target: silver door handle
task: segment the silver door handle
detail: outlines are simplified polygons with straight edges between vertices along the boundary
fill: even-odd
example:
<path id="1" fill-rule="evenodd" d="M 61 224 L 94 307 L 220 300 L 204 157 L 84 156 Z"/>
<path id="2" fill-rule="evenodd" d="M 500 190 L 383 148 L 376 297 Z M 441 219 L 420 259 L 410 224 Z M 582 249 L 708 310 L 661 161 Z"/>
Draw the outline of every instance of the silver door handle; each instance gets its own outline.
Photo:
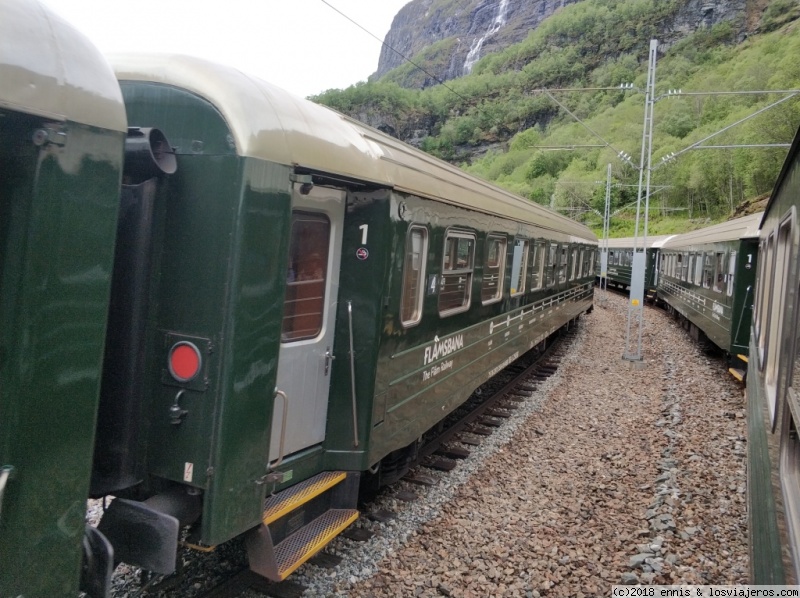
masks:
<path id="1" fill-rule="evenodd" d="M 5 490 L 7 482 L 12 476 L 14 470 L 14 466 L 7 465 L 0 467 L 0 521 L 2 518 L 2 509 Z"/>
<path id="2" fill-rule="evenodd" d="M 324 374 L 326 377 L 328 374 L 331 362 L 335 359 L 335 355 L 332 354 L 330 347 L 327 347 L 324 355 L 325 359 Z"/>

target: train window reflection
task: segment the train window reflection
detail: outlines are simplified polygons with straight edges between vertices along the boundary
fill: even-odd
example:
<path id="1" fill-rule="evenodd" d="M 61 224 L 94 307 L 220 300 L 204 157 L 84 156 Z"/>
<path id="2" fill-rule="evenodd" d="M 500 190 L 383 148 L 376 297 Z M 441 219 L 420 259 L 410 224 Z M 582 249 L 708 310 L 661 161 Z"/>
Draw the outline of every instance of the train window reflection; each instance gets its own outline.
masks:
<path id="1" fill-rule="evenodd" d="M 428 237 L 428 232 L 426 228 L 421 226 L 412 226 L 409 230 L 406 241 L 402 283 L 401 314 L 401 323 L 407 327 L 417 324 L 421 320 L 425 273 L 425 267 L 427 259 Z"/>
<path id="2" fill-rule="evenodd" d="M 533 264 L 531 278 L 531 289 L 534 290 L 540 289 L 544 284 L 543 280 L 546 244 L 543 242 L 537 242 L 533 248 L 533 254 L 531 260 Z"/>
<path id="3" fill-rule="evenodd" d="M 503 284 L 503 278 L 505 267 L 506 253 L 507 243 L 506 238 L 496 235 L 491 235 L 487 237 L 486 246 L 486 255 L 484 264 L 483 275 L 481 286 L 481 300 L 483 304 L 488 304 L 496 302 L 502 298 Z"/>
<path id="4" fill-rule="evenodd" d="M 282 342 L 290 342 L 316 337 L 322 329 L 324 310 L 324 301 L 326 286 L 330 232 L 330 223 L 326 216 L 295 211 L 292 216 L 289 262 L 287 276 L 287 285 L 282 326 Z"/>
<path id="5" fill-rule="evenodd" d="M 566 245 L 560 248 L 560 256 L 559 269 L 558 282 L 561 283 L 566 282 L 567 274 L 566 270 L 567 266 L 567 258 L 568 258 Z"/>
<path id="6" fill-rule="evenodd" d="M 725 272 L 725 267 L 724 262 L 725 254 L 721 252 L 716 252 L 714 260 L 714 276 L 713 291 L 720 293 L 723 291 Z"/>
<path id="7" fill-rule="evenodd" d="M 555 283 L 556 275 L 555 273 L 556 269 L 556 257 L 558 246 L 551 242 L 548 246 L 547 260 L 546 283 L 548 287 L 553 285 Z"/>
<path id="8" fill-rule="evenodd" d="M 734 285 L 734 281 L 736 269 L 736 263 L 737 253 L 736 251 L 732 251 L 729 257 L 728 264 L 728 269 L 727 286 L 726 293 L 729 297 L 733 295 Z"/>
<path id="9" fill-rule="evenodd" d="M 519 295 L 525 291 L 529 241 L 519 239 L 515 241 L 512 258 L 512 265 L 510 287 L 510 295 L 513 296 Z"/>

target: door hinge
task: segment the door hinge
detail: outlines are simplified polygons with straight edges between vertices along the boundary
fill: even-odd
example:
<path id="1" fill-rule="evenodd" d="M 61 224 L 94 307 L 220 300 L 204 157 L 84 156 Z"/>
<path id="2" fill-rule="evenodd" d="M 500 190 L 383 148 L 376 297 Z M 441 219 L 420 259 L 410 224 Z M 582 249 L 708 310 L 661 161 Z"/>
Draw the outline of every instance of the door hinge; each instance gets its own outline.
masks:
<path id="1" fill-rule="evenodd" d="M 65 126 L 54 123 L 53 124 L 49 124 L 35 131 L 32 140 L 35 146 L 39 147 L 50 144 L 62 147 L 67 143 L 67 132 Z"/>

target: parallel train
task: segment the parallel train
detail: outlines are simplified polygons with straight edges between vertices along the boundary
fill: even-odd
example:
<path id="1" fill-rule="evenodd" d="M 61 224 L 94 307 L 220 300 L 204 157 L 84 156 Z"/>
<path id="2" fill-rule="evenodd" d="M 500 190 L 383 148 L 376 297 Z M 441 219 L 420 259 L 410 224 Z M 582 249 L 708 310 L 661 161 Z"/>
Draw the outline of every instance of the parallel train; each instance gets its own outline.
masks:
<path id="1" fill-rule="evenodd" d="M 244 536 L 252 569 L 273 580 L 282 580 L 355 520 L 359 487 L 382 485 L 403 476 L 421 438 L 491 376 L 591 309 L 597 239 L 589 229 L 482 181 L 342 115 L 307 102 L 237 70 L 182 56 L 117 56 L 110 65 L 82 35 L 35 0 L 5 0 L 0 6 L 0 225 L 2 244 L 0 286 L 0 596 L 107 595 L 112 569 L 120 560 L 163 575 L 174 571 L 179 541 L 204 550 Z M 85 525 L 86 497 L 114 496 L 96 529 Z"/>
<path id="2" fill-rule="evenodd" d="M 679 319 L 695 341 L 710 343 L 726 352 L 729 357 L 731 373 L 740 380 L 744 378 L 748 356 L 758 250 L 758 229 L 763 213 L 757 213 L 673 237 L 663 243 L 659 253 L 659 276 L 657 286 L 657 300 Z"/>
<path id="3" fill-rule="evenodd" d="M 607 250 L 607 265 L 604 277 L 605 284 L 613 286 L 624 291 L 630 289 L 632 276 L 634 247 L 641 248 L 643 239 L 637 239 L 633 237 L 610 238 L 606 241 L 601 242 L 601 258 L 603 250 Z M 658 235 L 647 237 L 644 248 L 645 256 L 645 274 L 644 287 L 645 297 L 649 299 L 655 295 L 655 291 L 658 280 L 658 266 L 657 259 L 661 246 L 674 235 Z M 598 278 L 603 275 L 598 268 L 597 273 Z"/>

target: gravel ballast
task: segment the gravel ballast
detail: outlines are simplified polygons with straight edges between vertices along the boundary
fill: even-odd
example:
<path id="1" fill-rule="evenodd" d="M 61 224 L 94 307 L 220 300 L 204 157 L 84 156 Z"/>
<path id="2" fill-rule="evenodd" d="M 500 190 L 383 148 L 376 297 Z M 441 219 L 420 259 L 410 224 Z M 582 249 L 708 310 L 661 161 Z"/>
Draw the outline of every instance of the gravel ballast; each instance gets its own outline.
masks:
<path id="1" fill-rule="evenodd" d="M 680 326 L 659 309 L 646 308 L 642 342 L 643 368 L 623 359 L 627 313 L 627 298 L 609 293 L 605 302 L 582 320 L 580 331 L 554 377 L 541 386 L 511 424 L 485 441 L 481 448 L 431 489 L 415 487 L 421 501 L 404 505 L 386 496 L 376 508 L 396 508 L 399 518 L 389 524 L 370 524 L 377 537 L 359 546 L 349 540 L 344 563 L 332 571 L 306 566 L 295 580 L 308 586 L 307 596 L 609 596 L 613 584 L 746 584 L 748 572 L 745 485 L 745 412 L 743 388 L 728 375 L 722 359 L 706 357 Z"/>

